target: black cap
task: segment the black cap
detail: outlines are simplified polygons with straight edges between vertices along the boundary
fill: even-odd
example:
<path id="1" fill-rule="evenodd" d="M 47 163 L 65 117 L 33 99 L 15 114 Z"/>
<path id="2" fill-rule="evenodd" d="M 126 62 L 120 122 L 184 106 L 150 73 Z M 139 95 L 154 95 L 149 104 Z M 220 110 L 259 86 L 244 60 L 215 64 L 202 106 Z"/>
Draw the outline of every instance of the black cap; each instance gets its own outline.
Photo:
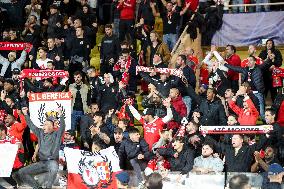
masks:
<path id="1" fill-rule="evenodd" d="M 155 114 L 155 113 L 154 109 L 150 108 L 148 108 L 143 111 L 144 115 L 150 115 L 154 116 Z"/>
<path id="2" fill-rule="evenodd" d="M 18 68 L 14 68 L 12 72 L 13 74 L 17 74 L 17 75 L 21 73 L 21 70 Z"/>
<path id="3" fill-rule="evenodd" d="M 65 135 L 66 133 L 72 136 L 75 136 L 76 134 L 75 130 L 70 129 L 70 130 L 65 131 Z"/>

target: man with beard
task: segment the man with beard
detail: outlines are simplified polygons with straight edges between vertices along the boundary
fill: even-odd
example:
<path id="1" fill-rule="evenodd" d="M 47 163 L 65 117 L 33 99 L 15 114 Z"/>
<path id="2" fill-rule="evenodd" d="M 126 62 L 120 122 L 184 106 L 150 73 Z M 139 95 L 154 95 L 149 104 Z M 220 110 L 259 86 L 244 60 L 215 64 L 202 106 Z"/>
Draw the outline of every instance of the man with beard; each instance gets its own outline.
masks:
<path id="1" fill-rule="evenodd" d="M 113 33 L 112 25 L 108 24 L 106 25 L 105 26 L 105 35 L 102 40 L 101 42 L 100 57 L 100 71 L 101 75 L 105 74 L 106 73 L 112 73 L 113 71 L 113 67 L 114 63 L 118 60 L 120 50 L 120 46 L 119 41 L 115 35 Z"/>
<path id="2" fill-rule="evenodd" d="M 195 93 L 194 88 L 193 90 L 192 86 L 188 86 L 187 91 L 189 95 L 193 100 L 195 102 L 199 105 L 199 112 L 203 115 L 200 119 L 200 124 L 203 125 L 226 125 L 226 121 L 227 123 L 224 107 L 220 100 L 216 97 L 217 92 L 214 88 L 209 88 L 207 91 L 207 95 L 206 99 L 201 97 Z"/>
<path id="3" fill-rule="evenodd" d="M 206 174 L 212 172 L 222 172 L 224 167 L 223 164 L 224 164 L 222 160 L 218 157 L 214 157 L 213 155 L 214 151 L 214 145 L 208 142 L 204 142 L 202 146 L 202 155 L 194 159 L 194 163 L 193 167 L 192 172 L 201 172 L 202 174 Z"/>
<path id="4" fill-rule="evenodd" d="M 277 94 L 277 88 L 274 88 L 272 84 L 272 72 L 275 67 L 281 67 L 282 65 L 282 56 L 281 52 L 277 49 L 275 47 L 274 42 L 272 39 L 268 39 L 266 42 L 266 48 L 260 52 L 259 57 L 260 58 L 268 62 L 270 67 L 267 69 L 263 70 L 263 76 L 265 87 L 265 91 L 264 93 L 266 97 L 267 95 L 267 94 L 270 90 L 271 96 L 273 102 Z"/>
<path id="5" fill-rule="evenodd" d="M 265 118 L 266 124 L 272 125 L 273 127 L 273 131 L 270 132 L 271 137 L 270 144 L 271 145 L 273 145 L 278 151 L 278 152 L 277 156 L 280 161 L 283 161 L 284 157 L 284 127 L 280 126 L 278 122 L 275 121 L 276 116 L 276 112 L 272 109 L 267 109 L 265 112 Z"/>
<path id="6" fill-rule="evenodd" d="M 72 130 L 76 130 L 77 123 L 80 121 L 81 117 L 82 116 L 89 110 L 88 105 L 90 101 L 89 98 L 89 89 L 87 85 L 83 83 L 82 79 L 82 73 L 78 71 L 74 73 L 74 77 L 75 83 L 72 83 L 69 87 L 70 92 L 71 90 L 72 100 L 72 106 L 71 123 L 71 128 Z"/>
<path id="7" fill-rule="evenodd" d="M 255 173 L 256 172 L 260 173 L 269 171 L 268 170 L 269 166 L 270 165 L 274 163 L 279 163 L 279 161 L 276 156 L 276 154 L 277 150 L 273 147 L 271 146 L 267 146 L 264 152 L 264 157 L 260 157 L 263 155 L 260 152 L 256 151 L 254 153 L 255 162 L 251 167 L 251 172 Z"/>

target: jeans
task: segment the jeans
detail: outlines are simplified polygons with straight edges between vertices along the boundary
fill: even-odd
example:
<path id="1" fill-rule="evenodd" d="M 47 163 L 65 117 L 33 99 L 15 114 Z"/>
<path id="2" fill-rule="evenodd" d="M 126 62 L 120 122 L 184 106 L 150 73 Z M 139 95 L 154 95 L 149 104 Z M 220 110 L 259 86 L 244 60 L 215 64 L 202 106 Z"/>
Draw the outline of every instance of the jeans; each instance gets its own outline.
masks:
<path id="1" fill-rule="evenodd" d="M 119 36 L 119 25 L 120 19 L 118 18 L 114 18 L 114 24 L 113 22 L 114 26 L 114 34 L 117 36 Z"/>
<path id="2" fill-rule="evenodd" d="M 183 98 L 182 96 L 182 99 L 186 106 L 187 110 L 187 116 L 190 115 L 192 103 L 192 99 L 188 96 L 184 96 Z"/>
<path id="3" fill-rule="evenodd" d="M 144 160 L 131 159 L 130 161 L 131 165 L 137 176 L 138 180 L 139 183 L 143 181 L 143 177 L 141 173 L 143 171 L 144 171 L 147 165 L 147 163 L 145 162 L 142 161 Z"/>
<path id="4" fill-rule="evenodd" d="M 239 9 L 240 14 L 241 13 L 244 12 L 244 7 L 243 6 L 241 7 L 232 7 L 232 9 L 233 13 L 237 13 Z M 239 4 L 243 4 L 243 0 L 232 0 L 232 4 L 235 5 Z"/>
<path id="5" fill-rule="evenodd" d="M 81 116 L 85 115 L 84 114 L 84 113 L 83 111 L 79 111 L 73 110 L 73 111 L 71 115 L 71 129 L 76 131 L 78 123 L 80 122 Z"/>
<path id="6" fill-rule="evenodd" d="M 132 20 L 122 20 L 122 18 L 119 22 L 119 39 L 121 43 L 123 41 L 129 38 L 125 35 L 129 34 L 131 41 L 132 43 L 134 39 L 134 20 L 130 19 Z"/>
<path id="7" fill-rule="evenodd" d="M 46 161 L 40 161 L 36 163 L 34 163 L 19 170 L 18 174 L 21 180 L 28 184 L 32 187 L 35 188 L 39 188 L 40 186 L 34 178 L 34 175 L 46 172 L 48 172 L 48 176 L 46 178 L 47 181 L 46 188 L 52 188 L 53 183 L 56 178 L 58 170 L 58 164 L 56 160 L 50 160 Z"/>
<path id="8" fill-rule="evenodd" d="M 256 96 L 259 101 L 260 109 L 260 115 L 263 121 L 264 119 L 265 121 L 265 110 L 264 95 L 261 93 L 255 93 L 254 95 Z"/>
<path id="9" fill-rule="evenodd" d="M 164 44 L 165 42 L 168 46 L 170 51 L 172 51 L 172 48 L 173 50 L 175 43 L 176 45 L 177 39 L 177 34 L 166 34 L 162 36 L 164 37 L 163 38 Z"/>
<path id="10" fill-rule="evenodd" d="M 262 8 L 263 7 L 264 7 L 265 11 L 270 11 L 270 9 L 268 5 L 262 6 L 260 5 L 258 6 L 256 6 L 256 12 L 261 12 Z M 261 3 L 269 3 L 269 0 L 255 0 L 255 2 L 256 4 Z"/>

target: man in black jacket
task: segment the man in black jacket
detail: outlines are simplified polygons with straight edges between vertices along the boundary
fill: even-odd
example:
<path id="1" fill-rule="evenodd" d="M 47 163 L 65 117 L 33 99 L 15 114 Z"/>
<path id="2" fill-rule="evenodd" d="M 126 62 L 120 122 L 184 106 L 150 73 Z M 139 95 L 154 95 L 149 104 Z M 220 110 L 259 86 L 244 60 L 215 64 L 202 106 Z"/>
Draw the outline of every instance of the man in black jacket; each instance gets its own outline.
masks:
<path id="1" fill-rule="evenodd" d="M 199 106 L 199 112 L 203 115 L 200 120 L 200 124 L 203 125 L 226 125 L 227 123 L 227 119 L 225 113 L 224 107 L 221 102 L 216 96 L 217 93 L 215 89 L 211 88 L 210 87 L 207 91 L 207 97 L 206 99 L 201 97 L 195 93 L 194 89 L 189 85 L 187 89 L 187 91 L 189 95 L 195 103 L 196 102 Z"/>
<path id="2" fill-rule="evenodd" d="M 220 142 L 218 142 L 214 141 L 216 151 L 225 155 L 226 164 L 226 168 L 228 172 L 250 172 L 250 168 L 253 160 L 253 155 L 255 151 L 259 151 L 264 145 L 268 139 L 264 136 L 260 136 L 260 140 L 258 143 L 251 145 L 244 145 L 244 136 L 239 134 L 234 134 L 232 137 L 232 142 L 231 144 L 227 144 Z M 207 138 L 211 139 L 213 138 L 209 137 Z"/>
<path id="3" fill-rule="evenodd" d="M 275 67 L 281 67 L 282 65 L 282 57 L 281 52 L 277 49 L 275 47 L 274 42 L 272 39 L 268 39 L 266 42 L 266 48 L 260 52 L 259 57 L 265 61 L 268 61 L 270 67 L 267 67 L 264 72 L 263 70 L 263 75 L 265 86 L 265 96 L 267 96 L 268 91 L 270 91 L 272 100 L 273 102 L 277 94 L 277 88 L 274 88 L 272 85 L 272 72 Z"/>
<path id="4" fill-rule="evenodd" d="M 184 138 L 180 137 L 176 137 L 173 142 L 173 148 L 161 148 L 156 151 L 160 154 L 158 155 L 160 155 L 166 158 L 167 158 L 170 163 L 170 167 L 171 171 L 180 171 L 182 175 L 183 174 L 186 174 L 192 170 L 194 161 L 194 157 L 195 151 L 186 147 Z"/>
<path id="5" fill-rule="evenodd" d="M 260 107 L 260 114 L 262 119 L 264 120 L 264 107 L 265 109 L 264 98 L 265 86 L 264 84 L 262 72 L 266 67 L 270 65 L 270 61 L 264 61 L 264 63 L 260 65 L 256 65 L 256 58 L 253 56 L 249 56 L 248 61 L 248 66 L 244 68 L 239 67 L 230 65 L 229 64 L 225 62 L 225 66 L 230 69 L 234 71 L 238 72 L 242 74 L 241 79 L 241 83 L 246 82 L 248 82 L 255 96 L 258 98 Z"/>
<path id="6" fill-rule="evenodd" d="M 146 141 L 142 138 L 140 138 L 139 130 L 136 128 L 132 127 L 128 132 L 129 132 L 129 140 L 128 138 L 122 141 L 121 145 L 120 146 L 118 154 L 121 162 L 126 158 L 129 160 L 133 168 L 137 175 L 138 179 L 139 182 L 143 181 L 143 179 L 141 173 L 146 167 L 147 163 L 150 159 L 150 155 L 149 146 Z"/>
<path id="7" fill-rule="evenodd" d="M 269 141 L 271 145 L 273 145 L 278 151 L 278 159 L 282 161 L 284 160 L 284 127 L 280 126 L 275 120 L 276 116 L 276 112 L 272 109 L 266 109 L 265 114 L 265 118 L 266 124 L 272 125 L 273 127 L 273 132 L 272 130 L 270 134 L 271 136 L 271 140 Z"/>
<path id="8" fill-rule="evenodd" d="M 104 73 L 112 73 L 113 71 L 113 66 L 114 64 L 118 59 L 120 51 L 120 46 L 118 38 L 113 34 L 112 27 L 109 23 L 105 27 L 105 33 L 106 33 L 101 42 L 100 57 L 100 72 L 103 76 Z"/>
<path id="9" fill-rule="evenodd" d="M 183 98 L 184 103 L 186 104 L 187 110 L 187 115 L 189 115 L 191 111 L 192 104 L 192 100 L 189 94 L 187 93 L 186 86 L 187 82 L 189 84 L 195 89 L 196 85 L 196 81 L 195 74 L 191 67 L 187 65 L 187 57 L 184 55 L 180 55 L 177 57 L 177 61 L 176 64 L 177 68 L 182 69 L 184 77 L 183 79 L 177 77 L 176 79 L 180 80 L 179 81 L 177 87 L 179 90 Z"/>

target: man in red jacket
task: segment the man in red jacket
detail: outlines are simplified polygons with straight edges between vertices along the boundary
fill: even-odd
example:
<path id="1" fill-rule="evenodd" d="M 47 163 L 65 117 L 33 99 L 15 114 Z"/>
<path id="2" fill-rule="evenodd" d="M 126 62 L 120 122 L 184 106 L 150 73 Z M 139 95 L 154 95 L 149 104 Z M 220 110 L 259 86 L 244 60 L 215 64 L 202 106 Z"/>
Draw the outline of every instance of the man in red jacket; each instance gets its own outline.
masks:
<path id="1" fill-rule="evenodd" d="M 16 121 L 16 120 L 13 114 L 8 114 L 5 119 L 5 126 L 7 127 L 8 133 L 9 136 L 14 137 L 21 141 L 21 143 L 23 139 L 22 136 L 24 131 L 27 126 L 25 118 L 23 114 L 19 114 L 20 120 L 20 122 Z"/>
<path id="2" fill-rule="evenodd" d="M 187 108 L 184 102 L 183 101 L 179 91 L 177 88 L 172 88 L 170 89 L 169 98 L 171 98 L 171 104 L 176 112 L 178 113 L 180 117 L 186 117 L 187 113 Z M 178 122 L 174 121 L 170 121 L 167 125 L 167 128 L 172 130 L 177 131 L 180 125 Z"/>
<path id="3" fill-rule="evenodd" d="M 225 61 L 229 64 L 235 66 L 241 66 L 241 61 L 240 57 L 236 54 L 236 47 L 232 45 L 227 45 L 226 48 L 226 57 Z M 238 90 L 239 86 L 238 87 L 239 74 L 237 72 L 230 70 L 228 72 L 228 78 L 231 82 L 231 87 L 236 91 Z"/>
<path id="4" fill-rule="evenodd" d="M 125 40 L 125 37 L 128 33 L 130 36 L 132 41 L 134 38 L 134 34 L 133 32 L 134 28 L 135 12 L 136 0 L 120 0 L 118 5 L 117 8 L 120 12 L 119 32 L 119 38 L 121 42 Z"/>

